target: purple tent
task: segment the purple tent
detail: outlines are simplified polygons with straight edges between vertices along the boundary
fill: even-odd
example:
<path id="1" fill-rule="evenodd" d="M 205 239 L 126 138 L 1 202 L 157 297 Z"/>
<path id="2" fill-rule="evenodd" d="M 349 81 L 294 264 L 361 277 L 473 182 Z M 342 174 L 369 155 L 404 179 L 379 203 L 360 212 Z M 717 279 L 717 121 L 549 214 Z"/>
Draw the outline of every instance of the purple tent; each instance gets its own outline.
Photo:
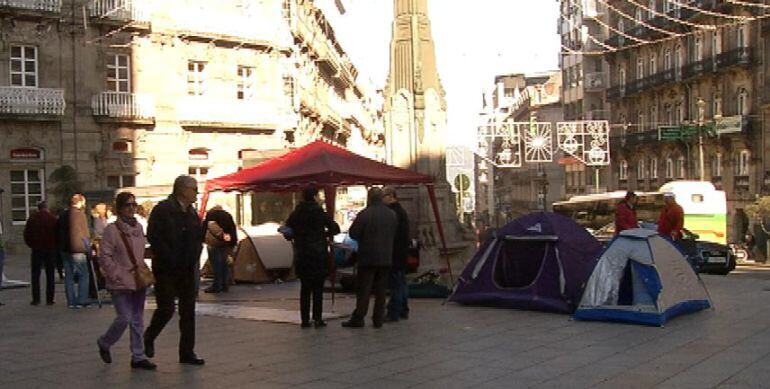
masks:
<path id="1" fill-rule="evenodd" d="M 579 302 L 585 285 L 592 271 L 601 250 L 601 244 L 582 227 L 567 217 L 552 213 L 539 212 L 527 215 L 508 223 L 484 243 L 463 271 L 450 300 L 459 303 L 573 313 Z"/>

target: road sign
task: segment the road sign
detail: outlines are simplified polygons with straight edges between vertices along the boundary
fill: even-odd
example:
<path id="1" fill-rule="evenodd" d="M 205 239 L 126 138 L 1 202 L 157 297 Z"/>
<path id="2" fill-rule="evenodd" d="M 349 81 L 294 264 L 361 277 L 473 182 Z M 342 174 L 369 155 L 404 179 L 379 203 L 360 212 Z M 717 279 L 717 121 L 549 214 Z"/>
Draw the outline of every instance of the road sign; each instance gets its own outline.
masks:
<path id="1" fill-rule="evenodd" d="M 455 177 L 454 181 L 454 185 L 457 190 L 461 192 L 467 192 L 470 187 L 470 180 L 468 176 L 464 174 L 459 174 Z"/>
<path id="2" fill-rule="evenodd" d="M 659 136 L 659 140 L 681 140 L 682 134 L 681 127 L 677 126 L 662 126 L 658 128 Z"/>

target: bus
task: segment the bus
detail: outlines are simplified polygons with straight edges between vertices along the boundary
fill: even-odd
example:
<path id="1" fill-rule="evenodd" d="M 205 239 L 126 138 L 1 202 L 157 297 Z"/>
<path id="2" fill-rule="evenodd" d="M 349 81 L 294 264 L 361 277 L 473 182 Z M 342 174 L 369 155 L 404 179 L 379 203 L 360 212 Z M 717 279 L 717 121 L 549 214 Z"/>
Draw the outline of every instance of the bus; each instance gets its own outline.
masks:
<path id="1" fill-rule="evenodd" d="M 664 184 L 657 192 L 637 192 L 639 199 L 637 206 L 637 217 L 640 222 L 656 223 L 664 205 L 663 194 L 667 192 L 675 193 L 677 203 L 682 206 L 684 213 L 684 227 L 693 233 L 698 235 L 700 240 L 722 244 L 726 244 L 726 216 L 727 210 L 725 192 L 716 189 L 712 183 L 700 181 L 674 181 Z M 609 224 L 614 222 L 615 205 L 625 197 L 625 190 L 598 194 L 575 196 L 566 201 L 558 202 L 553 204 L 554 212 L 567 216 L 590 230 L 598 230 Z"/>

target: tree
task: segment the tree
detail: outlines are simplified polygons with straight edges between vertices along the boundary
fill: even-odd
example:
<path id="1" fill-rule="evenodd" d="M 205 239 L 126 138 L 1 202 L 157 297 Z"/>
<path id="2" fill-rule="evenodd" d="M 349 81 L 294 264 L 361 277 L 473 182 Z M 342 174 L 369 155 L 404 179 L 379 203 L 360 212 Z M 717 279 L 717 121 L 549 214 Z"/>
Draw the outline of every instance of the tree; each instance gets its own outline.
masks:
<path id="1" fill-rule="evenodd" d="M 759 225 L 766 234 L 770 234 L 770 196 L 765 196 L 758 199 L 755 203 L 748 205 L 745 209 L 748 216 Z"/>
<path id="2" fill-rule="evenodd" d="M 76 170 L 72 167 L 68 165 L 63 165 L 52 172 L 49 177 L 50 185 L 49 190 L 52 200 L 49 206 L 52 211 L 57 211 L 66 207 L 73 194 L 82 192 L 83 184 L 78 179 Z"/>

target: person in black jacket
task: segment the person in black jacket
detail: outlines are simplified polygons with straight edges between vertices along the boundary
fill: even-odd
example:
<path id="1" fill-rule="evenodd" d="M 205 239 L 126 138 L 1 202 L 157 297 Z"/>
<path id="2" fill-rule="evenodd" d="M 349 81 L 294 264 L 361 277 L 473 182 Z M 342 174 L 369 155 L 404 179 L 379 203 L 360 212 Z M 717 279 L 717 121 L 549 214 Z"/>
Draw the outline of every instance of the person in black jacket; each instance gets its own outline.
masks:
<path id="1" fill-rule="evenodd" d="M 220 206 L 215 206 L 207 212 L 203 225 L 210 261 L 214 275 L 214 281 L 212 285 L 204 291 L 208 293 L 228 292 L 228 256 L 237 243 L 237 233 L 235 223 L 230 213 L 225 210 Z"/>
<path id="2" fill-rule="evenodd" d="M 204 361 L 194 353 L 195 337 L 195 308 L 197 293 L 197 286 L 203 237 L 203 230 L 200 219 L 193 205 L 197 199 L 197 181 L 189 176 L 183 175 L 176 178 L 173 188 L 173 192 L 167 199 L 160 202 L 153 209 L 148 222 L 147 237 L 153 254 L 152 269 L 156 279 L 155 289 L 157 308 L 144 335 L 145 354 L 152 359 L 154 355 L 154 341 L 173 315 L 175 308 L 175 300 L 178 299 L 180 336 L 179 351 L 179 363 L 203 365 Z"/>
<path id="3" fill-rule="evenodd" d="M 375 294 L 375 303 L 372 315 L 373 326 L 380 329 L 384 320 L 385 308 L 386 287 L 393 258 L 392 254 L 398 222 L 396 214 L 383 203 L 383 191 L 379 188 L 371 188 L 368 193 L 368 203 L 366 208 L 359 212 L 349 230 L 350 237 L 358 242 L 357 289 L 356 308 L 353 313 L 350 320 L 342 323 L 342 327 L 350 327 L 359 328 L 364 326 L 364 319 L 368 310 L 370 295 L 373 289 Z"/>
<path id="4" fill-rule="evenodd" d="M 384 194 L 384 201 L 390 209 L 394 211 L 397 217 L 398 224 L 393 245 L 393 253 L 392 266 L 389 279 L 389 285 L 391 293 L 387 308 L 387 312 L 385 320 L 394 322 L 400 319 L 407 319 L 409 314 L 407 289 L 406 280 L 407 261 L 409 245 L 409 221 L 407 213 L 398 201 L 395 188 L 386 186 L 383 190 Z"/>
<path id="5" fill-rule="evenodd" d="M 302 201 L 298 204 L 285 223 L 293 232 L 294 263 L 296 273 L 301 282 L 300 299 L 301 328 L 310 328 L 310 298 L 312 293 L 313 301 L 313 322 L 317 329 L 327 325 L 322 319 L 323 305 L 323 286 L 329 271 L 328 263 L 329 259 L 328 243 L 330 238 L 340 232 L 339 226 L 321 206 L 318 188 L 310 188 L 302 191 Z"/>

